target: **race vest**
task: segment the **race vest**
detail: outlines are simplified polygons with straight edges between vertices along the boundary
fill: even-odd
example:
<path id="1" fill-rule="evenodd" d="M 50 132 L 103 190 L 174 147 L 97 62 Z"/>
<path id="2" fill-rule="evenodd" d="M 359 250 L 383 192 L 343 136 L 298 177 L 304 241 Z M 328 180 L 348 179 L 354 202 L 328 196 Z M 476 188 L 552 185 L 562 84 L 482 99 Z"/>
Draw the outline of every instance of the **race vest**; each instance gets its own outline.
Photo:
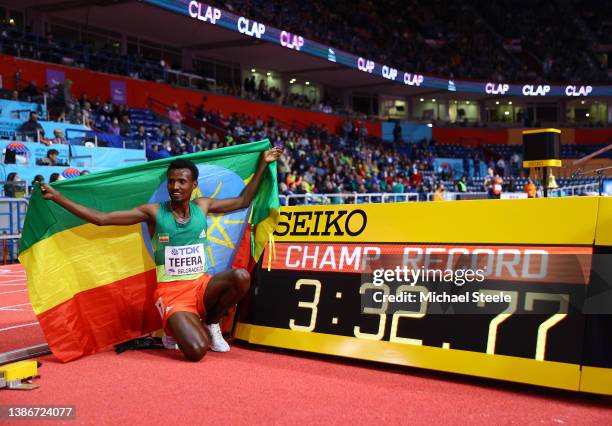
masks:
<path id="1" fill-rule="evenodd" d="M 170 210 L 170 203 L 161 203 L 156 218 L 155 231 L 152 240 L 152 246 L 155 258 L 157 278 L 158 282 L 178 281 L 195 279 L 207 272 L 208 268 L 206 251 L 208 247 L 207 240 L 207 223 L 205 215 L 193 200 L 190 204 L 190 220 L 184 224 L 178 223 Z"/>

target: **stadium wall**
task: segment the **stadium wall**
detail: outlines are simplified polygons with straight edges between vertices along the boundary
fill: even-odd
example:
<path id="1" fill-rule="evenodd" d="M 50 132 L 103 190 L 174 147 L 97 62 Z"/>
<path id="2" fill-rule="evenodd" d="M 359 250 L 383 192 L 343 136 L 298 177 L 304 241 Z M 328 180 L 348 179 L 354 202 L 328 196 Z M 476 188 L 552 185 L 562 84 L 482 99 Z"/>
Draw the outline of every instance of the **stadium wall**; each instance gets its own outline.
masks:
<path id="1" fill-rule="evenodd" d="M 36 61 L 21 59 L 6 55 L 0 55 L 0 72 L 4 88 L 15 88 L 15 71 L 20 71 L 22 81 L 36 81 L 38 87 L 47 83 L 47 70 L 54 70 L 62 73 L 73 82 L 73 96 L 79 96 L 84 92 L 92 98 L 99 96 L 106 101 L 111 95 L 111 82 L 125 82 L 127 100 L 130 106 L 143 108 L 148 106 L 149 97 L 166 104 L 178 103 L 184 113 L 188 104 L 194 107 L 201 104 L 203 95 L 207 97 L 206 107 L 210 110 L 218 110 L 226 114 L 236 113 L 245 114 L 254 118 L 260 116 L 265 119 L 273 117 L 283 123 L 300 127 L 313 123 L 324 124 L 329 131 L 336 132 L 346 119 L 341 116 L 304 110 L 261 102 L 246 100 L 231 96 L 226 96 L 174 87 L 166 84 L 127 78 L 125 77 Z M 433 127 L 431 136 L 439 142 L 472 146 L 487 144 L 522 144 L 521 129 L 486 129 Z M 562 130 L 562 143 L 572 144 L 612 143 L 612 129 L 598 129 L 568 128 Z M 382 137 L 382 126 L 380 122 L 366 122 L 370 136 Z"/>
<path id="2" fill-rule="evenodd" d="M 287 124 L 302 127 L 312 123 L 324 124 L 329 131 L 336 132 L 346 120 L 342 116 L 327 114 L 260 102 L 244 100 L 236 97 L 226 96 L 174 87 L 166 84 L 128 78 L 120 76 L 41 62 L 21 59 L 5 55 L 0 55 L 0 72 L 5 88 L 15 88 L 15 72 L 19 70 L 23 81 L 35 80 L 39 87 L 47 83 L 47 70 L 55 70 L 64 73 L 65 77 L 73 82 L 73 95 L 77 97 L 86 92 L 91 99 L 99 96 L 104 100 L 109 99 L 111 82 L 116 81 L 125 82 L 127 101 L 131 107 L 147 108 L 149 97 L 166 104 L 177 103 L 184 113 L 188 104 L 194 107 L 201 104 L 203 95 L 207 97 L 206 107 L 210 110 L 218 110 L 226 114 L 236 113 L 245 114 L 254 118 L 261 116 L 264 120 L 270 117 Z M 370 135 L 381 137 L 381 122 L 367 122 L 366 125 Z"/>

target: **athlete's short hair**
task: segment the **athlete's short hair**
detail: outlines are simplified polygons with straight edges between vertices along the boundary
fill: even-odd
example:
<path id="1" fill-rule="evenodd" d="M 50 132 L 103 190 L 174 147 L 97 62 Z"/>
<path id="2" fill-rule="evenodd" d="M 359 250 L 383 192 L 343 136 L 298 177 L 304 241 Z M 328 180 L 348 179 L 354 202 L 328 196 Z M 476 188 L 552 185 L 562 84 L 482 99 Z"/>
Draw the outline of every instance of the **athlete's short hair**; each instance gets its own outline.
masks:
<path id="1" fill-rule="evenodd" d="M 169 165 L 167 171 L 168 176 L 169 171 L 175 169 L 190 169 L 192 177 L 194 181 L 197 181 L 199 176 L 199 170 L 195 164 L 192 161 L 184 159 L 174 159 Z"/>

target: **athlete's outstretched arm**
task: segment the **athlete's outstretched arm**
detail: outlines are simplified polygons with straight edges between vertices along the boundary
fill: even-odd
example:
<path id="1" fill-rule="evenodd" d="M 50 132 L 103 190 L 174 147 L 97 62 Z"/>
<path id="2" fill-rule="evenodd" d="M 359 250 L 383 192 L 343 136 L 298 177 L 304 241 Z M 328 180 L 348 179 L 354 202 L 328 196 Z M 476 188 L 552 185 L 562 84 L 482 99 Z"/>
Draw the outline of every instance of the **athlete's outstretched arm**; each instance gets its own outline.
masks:
<path id="1" fill-rule="evenodd" d="M 206 211 L 210 213 L 224 213 L 248 207 L 251 203 L 256 194 L 267 165 L 272 162 L 277 160 L 282 153 L 282 148 L 273 148 L 263 152 L 256 171 L 252 179 L 242 192 L 238 197 L 223 199 L 202 199 L 199 203 L 200 205 L 204 204 Z"/>
<path id="2" fill-rule="evenodd" d="M 41 186 L 41 191 L 45 200 L 50 200 L 55 202 L 73 214 L 88 222 L 99 226 L 112 225 L 132 225 L 142 222 L 146 222 L 155 215 L 153 204 L 142 205 L 131 210 L 121 211 L 116 211 L 108 213 L 102 212 L 82 205 L 71 200 L 49 185 L 43 183 Z"/>

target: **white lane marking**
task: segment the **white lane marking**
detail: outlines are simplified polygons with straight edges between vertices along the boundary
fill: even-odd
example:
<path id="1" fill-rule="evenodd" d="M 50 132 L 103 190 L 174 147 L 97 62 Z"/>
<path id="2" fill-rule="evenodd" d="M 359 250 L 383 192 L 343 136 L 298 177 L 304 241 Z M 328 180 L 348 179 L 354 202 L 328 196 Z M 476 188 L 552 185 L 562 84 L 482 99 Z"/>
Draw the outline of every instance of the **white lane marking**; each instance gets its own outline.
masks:
<path id="1" fill-rule="evenodd" d="M 4 328 L 0 328 L 0 331 L 5 331 L 13 329 L 25 327 L 30 326 L 37 325 L 40 323 L 36 322 L 33 322 L 35 323 L 30 323 L 14 326 Z"/>
<path id="2" fill-rule="evenodd" d="M 29 303 L 24 303 L 22 304 L 12 305 L 8 306 L 4 306 L 0 307 L 0 309 L 14 308 L 17 307 L 21 306 L 32 305 Z"/>
<path id="3" fill-rule="evenodd" d="M 20 290 L 5 292 L 0 293 L 0 295 L 14 293 L 27 291 L 27 289 L 23 289 L 25 290 Z"/>

